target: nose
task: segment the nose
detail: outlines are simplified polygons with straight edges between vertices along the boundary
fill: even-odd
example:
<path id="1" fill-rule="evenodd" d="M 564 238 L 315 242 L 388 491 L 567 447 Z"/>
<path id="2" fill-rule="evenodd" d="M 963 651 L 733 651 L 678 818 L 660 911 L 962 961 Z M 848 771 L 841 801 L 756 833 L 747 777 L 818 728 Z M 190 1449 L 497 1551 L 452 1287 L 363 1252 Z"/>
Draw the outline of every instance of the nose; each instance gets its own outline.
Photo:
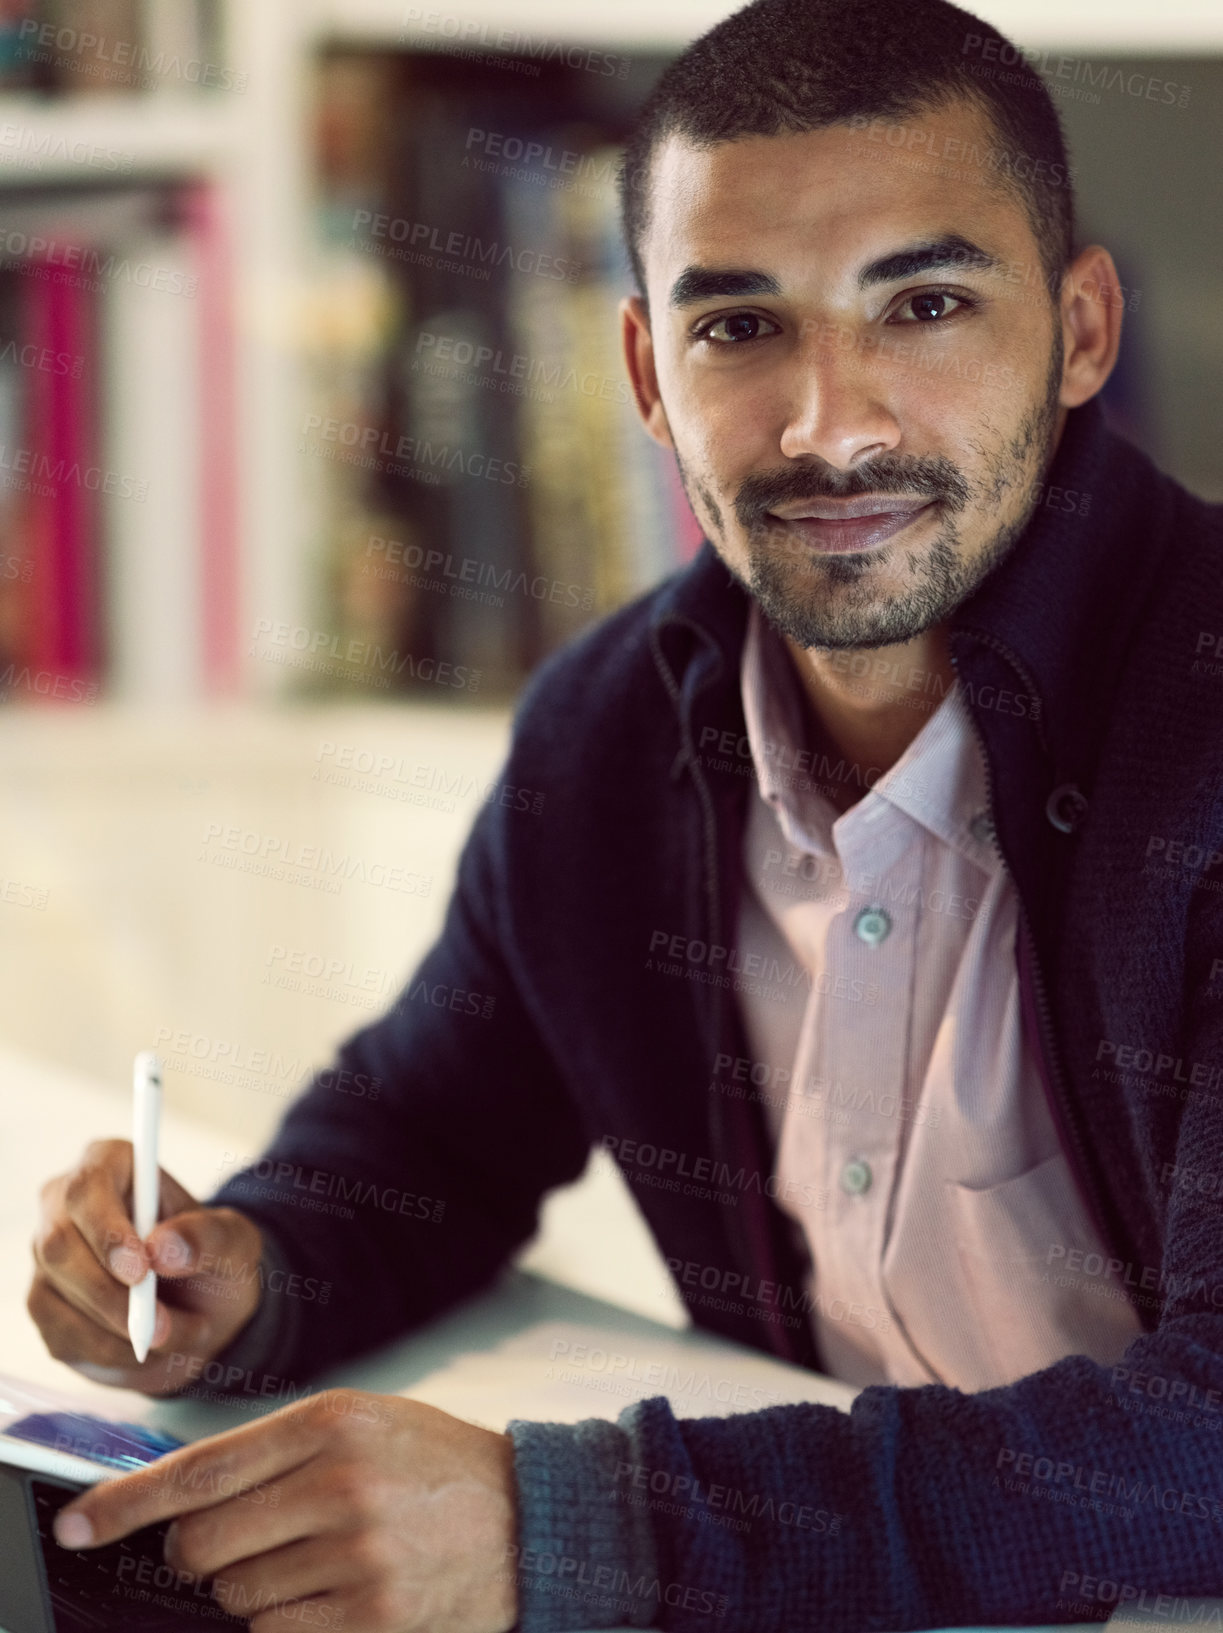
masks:
<path id="1" fill-rule="evenodd" d="M 821 324 L 813 328 L 791 355 L 788 407 L 780 447 L 786 458 L 816 455 L 832 467 L 847 470 L 868 459 L 897 448 L 901 438 L 901 429 L 894 410 L 886 400 L 886 382 L 857 345 L 855 331 L 847 326 Z"/>

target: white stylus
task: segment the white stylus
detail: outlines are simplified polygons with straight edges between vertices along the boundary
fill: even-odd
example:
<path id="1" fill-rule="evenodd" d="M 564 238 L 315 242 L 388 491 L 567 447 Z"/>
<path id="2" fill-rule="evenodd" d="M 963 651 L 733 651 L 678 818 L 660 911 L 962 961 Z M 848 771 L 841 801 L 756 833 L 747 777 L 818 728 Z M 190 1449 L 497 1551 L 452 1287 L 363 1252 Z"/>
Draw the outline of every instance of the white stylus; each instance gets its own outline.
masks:
<path id="1" fill-rule="evenodd" d="M 159 1129 L 162 1089 L 160 1064 L 154 1052 L 144 1051 L 135 1056 L 133 1072 L 133 1224 L 137 1235 L 142 1241 L 150 1234 L 157 1222 L 159 1194 Z M 156 1318 L 156 1274 L 150 1269 L 141 1282 L 129 1289 L 128 1332 L 138 1362 L 145 1362 L 153 1340 Z"/>

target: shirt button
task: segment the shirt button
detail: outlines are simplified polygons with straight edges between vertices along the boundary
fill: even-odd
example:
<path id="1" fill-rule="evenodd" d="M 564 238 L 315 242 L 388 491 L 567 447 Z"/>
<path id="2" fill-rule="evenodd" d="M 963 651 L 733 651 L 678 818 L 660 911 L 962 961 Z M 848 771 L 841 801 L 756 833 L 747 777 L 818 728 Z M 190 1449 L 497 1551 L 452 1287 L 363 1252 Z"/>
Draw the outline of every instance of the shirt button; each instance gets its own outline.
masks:
<path id="1" fill-rule="evenodd" d="M 883 909 L 874 907 L 863 908 L 854 921 L 854 930 L 859 939 L 871 946 L 876 946 L 883 942 L 890 932 L 892 925 L 890 917 Z"/>
<path id="2" fill-rule="evenodd" d="M 869 1189 L 872 1181 L 872 1173 L 869 1164 L 863 1159 L 855 1158 L 846 1163 L 841 1174 L 841 1184 L 844 1191 L 851 1195 L 861 1195 Z"/>
<path id="3" fill-rule="evenodd" d="M 969 825 L 970 831 L 975 839 L 982 844 L 989 844 L 993 838 L 994 826 L 992 819 L 988 811 L 982 810 L 972 817 Z"/>

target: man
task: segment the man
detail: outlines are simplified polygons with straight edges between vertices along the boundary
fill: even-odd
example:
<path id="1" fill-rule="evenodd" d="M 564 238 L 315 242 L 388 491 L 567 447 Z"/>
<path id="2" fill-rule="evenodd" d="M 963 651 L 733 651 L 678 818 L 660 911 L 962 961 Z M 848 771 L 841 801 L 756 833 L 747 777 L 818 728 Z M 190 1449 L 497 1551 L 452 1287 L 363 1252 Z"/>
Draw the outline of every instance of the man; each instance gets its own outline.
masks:
<path id="1" fill-rule="evenodd" d="M 354 1037 L 290 1112 L 264 1161 L 203 1208 L 170 1182 L 147 1248 L 129 1234 L 127 1146 L 104 1146 L 48 1189 L 30 1306 L 54 1354 L 94 1376 L 167 1394 L 201 1356 L 298 1379 L 400 1333 L 482 1286 L 531 1234 L 543 1193 L 578 1176 L 595 1141 L 617 1156 L 697 1323 L 866 1386 L 849 1415 L 814 1405 L 681 1423 L 655 1398 L 606 1425 L 516 1425 L 499 1437 L 398 1399 L 333 1391 L 197 1447 L 76 1502 L 61 1540 L 101 1542 L 175 1512 L 170 1561 L 209 1576 L 264 1629 L 331 1612 L 357 1630 L 708 1626 L 713 1603 L 738 1627 L 846 1630 L 1099 1619 L 1118 1601 L 1220 1591 L 1223 1532 L 1223 1220 L 1218 1197 L 1223 1059 L 1223 561 L 1217 516 L 1109 433 L 1094 400 L 1116 359 L 1123 298 L 1107 251 L 1075 247 L 1068 163 L 1049 95 L 990 27 L 939 0 L 757 0 L 697 41 L 663 76 L 627 154 L 622 200 L 640 290 L 622 308 L 627 364 L 646 429 L 675 453 L 708 542 L 694 564 L 545 664 L 521 702 L 506 780 L 547 793 L 542 816 L 489 806 L 469 839 L 442 936 L 391 1015 Z M 150 1262 L 170 1278 L 153 1355 L 138 1369 L 124 1339 L 125 1288 Z M 276 1501 L 184 1497 L 218 1468 Z M 412 1000 L 421 983 L 465 999 L 455 1010 Z M 338 1194 L 356 1197 L 350 1221 L 319 1209 Z"/>

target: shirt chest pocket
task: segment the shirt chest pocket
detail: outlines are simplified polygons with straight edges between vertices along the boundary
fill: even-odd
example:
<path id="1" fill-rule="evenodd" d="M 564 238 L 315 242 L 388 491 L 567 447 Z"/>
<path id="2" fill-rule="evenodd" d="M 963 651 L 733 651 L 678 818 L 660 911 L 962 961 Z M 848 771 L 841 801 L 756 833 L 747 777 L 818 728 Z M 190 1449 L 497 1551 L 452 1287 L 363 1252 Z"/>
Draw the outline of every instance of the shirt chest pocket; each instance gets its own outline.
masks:
<path id="1" fill-rule="evenodd" d="M 1097 1237 L 1063 1153 L 1058 1152 L 1017 1176 L 980 1189 L 947 1180 L 945 1201 L 966 1310 L 977 1326 L 977 1338 L 996 1369 L 995 1384 L 1007 1383 L 1072 1354 L 1085 1354 L 1102 1364 L 1113 1364 L 1143 1328 Z"/>

